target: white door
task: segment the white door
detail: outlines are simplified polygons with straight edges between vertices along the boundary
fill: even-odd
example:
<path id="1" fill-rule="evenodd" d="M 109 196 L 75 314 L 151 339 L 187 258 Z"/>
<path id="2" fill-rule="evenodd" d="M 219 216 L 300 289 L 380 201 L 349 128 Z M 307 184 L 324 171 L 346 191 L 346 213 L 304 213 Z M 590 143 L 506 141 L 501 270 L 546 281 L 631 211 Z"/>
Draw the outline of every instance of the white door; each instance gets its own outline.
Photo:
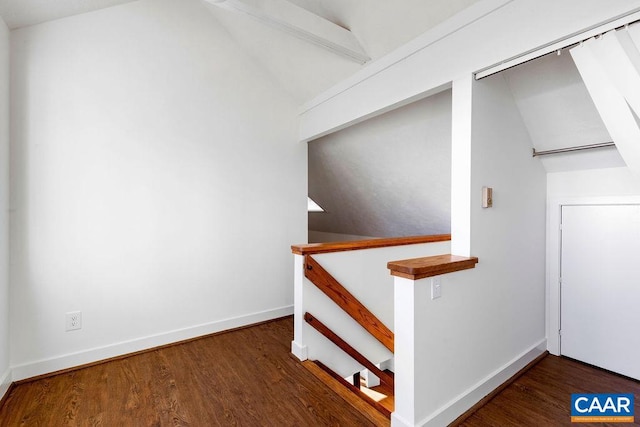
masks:
<path id="1" fill-rule="evenodd" d="M 561 299 L 561 354 L 594 365 L 640 380 L 640 205 L 581 205 L 583 206 L 562 206 Z"/>

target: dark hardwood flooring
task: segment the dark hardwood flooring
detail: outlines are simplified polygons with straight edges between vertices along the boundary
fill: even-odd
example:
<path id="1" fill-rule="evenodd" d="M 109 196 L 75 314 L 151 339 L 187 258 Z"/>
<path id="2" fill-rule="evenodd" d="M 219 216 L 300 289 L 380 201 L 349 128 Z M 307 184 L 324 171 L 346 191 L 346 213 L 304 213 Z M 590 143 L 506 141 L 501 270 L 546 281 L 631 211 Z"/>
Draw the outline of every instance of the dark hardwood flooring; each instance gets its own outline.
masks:
<path id="1" fill-rule="evenodd" d="M 467 427 L 552 426 L 619 426 L 640 425 L 640 382 L 566 358 L 548 355 L 459 425 Z M 571 393 L 633 393 L 635 397 L 635 423 L 614 424 L 600 423 L 571 423 L 570 419 Z"/>
<path id="2" fill-rule="evenodd" d="M 374 426 L 370 421 L 346 403 L 328 387 L 313 376 L 290 354 L 290 344 L 293 334 L 293 323 L 290 317 L 244 329 L 216 335 L 49 377 L 17 385 L 13 388 L 0 409 L 0 426 L 203 426 Z"/>
<path id="3" fill-rule="evenodd" d="M 350 426 L 374 426 L 371 421 L 345 402 L 326 385 L 308 372 L 289 352 L 293 329 L 292 318 L 285 318 L 252 327 L 208 337 L 13 386 L 0 411 L 0 426 L 118 426 Z M 640 425 L 640 383 L 566 358 L 547 356 L 459 425 L 470 427 L 554 426 L 577 425 L 570 422 L 570 394 L 580 392 L 622 392 L 635 394 L 636 425 Z M 610 424 L 616 426 L 631 424 Z"/>

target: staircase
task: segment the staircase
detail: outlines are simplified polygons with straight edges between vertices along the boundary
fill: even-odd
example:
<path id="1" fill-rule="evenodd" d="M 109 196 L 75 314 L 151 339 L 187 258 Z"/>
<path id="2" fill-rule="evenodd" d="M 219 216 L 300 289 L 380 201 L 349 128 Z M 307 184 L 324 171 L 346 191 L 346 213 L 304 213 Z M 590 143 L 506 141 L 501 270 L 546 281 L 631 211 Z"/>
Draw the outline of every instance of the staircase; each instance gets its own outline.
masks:
<path id="1" fill-rule="evenodd" d="M 394 285 L 387 266 L 389 259 L 445 254 L 450 252 L 450 235 L 437 235 L 300 245 L 291 246 L 295 261 L 294 273 L 295 283 L 294 294 L 295 304 L 293 353 L 309 371 L 376 425 L 390 425 L 391 415 L 394 411 L 395 392 L 393 367 L 394 353 L 394 331 L 384 323 L 394 320 Z"/>
<path id="2" fill-rule="evenodd" d="M 305 365 L 313 364 L 312 372 L 317 372 L 316 367 L 328 375 L 318 376 L 325 381 L 330 378 L 333 386 L 340 386 L 350 391 L 385 417 L 387 423 L 393 411 L 393 402 L 394 380 L 392 371 L 382 370 L 324 324 L 313 314 L 306 312 L 303 319 L 308 324 L 374 375 L 379 378 L 381 385 L 370 388 L 363 386 L 360 372 L 354 373 L 352 382 L 347 381 L 320 361 L 310 361 Z M 366 307 L 329 273 L 311 255 L 305 255 L 305 277 L 310 281 L 345 312 L 383 345 L 393 353 L 394 344 L 394 333 L 387 327 Z"/>

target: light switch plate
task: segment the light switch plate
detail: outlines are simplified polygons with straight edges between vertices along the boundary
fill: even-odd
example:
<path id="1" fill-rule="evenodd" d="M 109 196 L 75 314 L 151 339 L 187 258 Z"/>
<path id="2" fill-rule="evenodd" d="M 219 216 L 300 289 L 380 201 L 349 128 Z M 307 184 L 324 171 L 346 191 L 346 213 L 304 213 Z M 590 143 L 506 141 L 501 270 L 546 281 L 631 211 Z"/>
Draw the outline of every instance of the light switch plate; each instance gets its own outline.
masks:
<path id="1" fill-rule="evenodd" d="M 431 280 L 431 299 L 434 300 L 441 297 L 442 296 L 441 279 L 440 277 L 433 277 Z"/>

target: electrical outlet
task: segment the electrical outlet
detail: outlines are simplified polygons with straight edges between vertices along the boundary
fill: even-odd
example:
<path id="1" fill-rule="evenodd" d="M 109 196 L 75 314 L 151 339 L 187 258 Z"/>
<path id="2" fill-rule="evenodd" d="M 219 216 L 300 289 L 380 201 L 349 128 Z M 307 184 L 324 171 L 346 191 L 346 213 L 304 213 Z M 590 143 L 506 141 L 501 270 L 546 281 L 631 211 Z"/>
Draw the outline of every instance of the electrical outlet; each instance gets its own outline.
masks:
<path id="1" fill-rule="evenodd" d="M 69 331 L 81 329 L 82 325 L 82 314 L 79 310 L 75 312 L 70 312 L 66 313 L 66 331 Z"/>

